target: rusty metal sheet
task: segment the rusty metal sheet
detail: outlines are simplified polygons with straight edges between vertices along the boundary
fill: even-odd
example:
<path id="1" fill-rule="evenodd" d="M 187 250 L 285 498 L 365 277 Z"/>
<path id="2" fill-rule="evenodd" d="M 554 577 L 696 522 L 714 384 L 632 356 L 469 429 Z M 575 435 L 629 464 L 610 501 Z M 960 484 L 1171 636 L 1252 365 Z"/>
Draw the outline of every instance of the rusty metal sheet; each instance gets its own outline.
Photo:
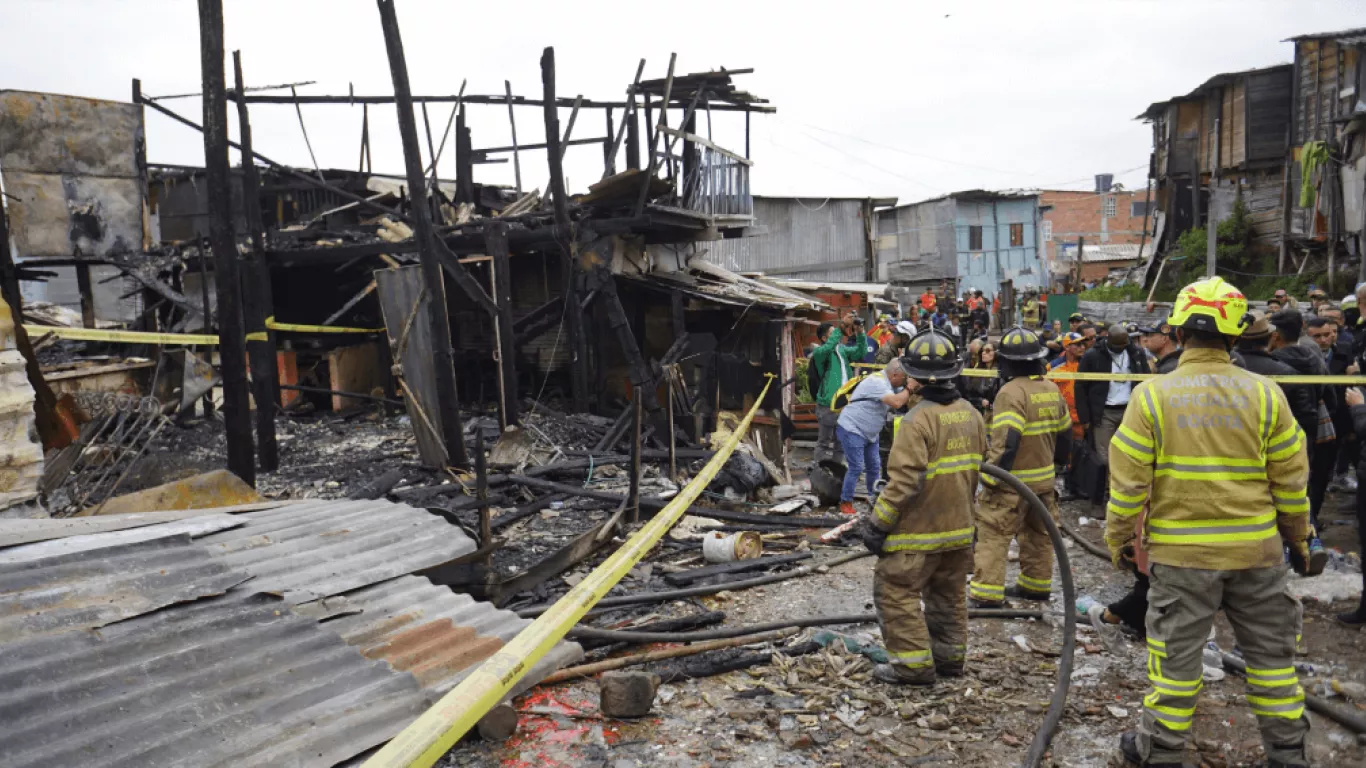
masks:
<path id="1" fill-rule="evenodd" d="M 335 595 L 453 560 L 476 550 L 476 543 L 457 527 L 424 510 L 383 500 L 349 501 L 324 500 L 240 515 L 247 522 L 243 527 L 206 536 L 200 541 L 230 566 L 253 575 L 252 589 L 284 596 L 288 603 L 295 604 Z"/>
<path id="2" fill-rule="evenodd" d="M 74 552 L 14 563 L 0 563 L 0 642 L 102 626 L 174 604 L 220 594 L 249 578 L 191 542 L 188 533 L 171 537 Z"/>
<path id="3" fill-rule="evenodd" d="M 396 669 L 412 673 L 424 688 L 440 693 L 450 689 L 532 622 L 513 613 L 439 586 L 420 576 L 403 576 L 340 596 L 298 606 L 296 612 L 320 618 L 334 616 L 321 625 L 339 634 L 345 642 L 358 648 L 368 658 L 386 660 Z M 551 672 L 582 659 L 584 653 L 577 643 L 561 642 L 525 677 L 518 690 L 530 687 Z"/>
<path id="4" fill-rule="evenodd" d="M 424 710 L 436 697 L 420 689 L 411 675 L 394 672 L 385 662 L 368 660 L 314 620 L 293 614 L 277 599 L 239 589 L 221 596 L 142 616 L 92 632 L 70 632 L 0 645 L 0 764 L 10 768 L 65 765 L 87 768 L 157 768 L 168 766 L 332 766 L 384 742 Z"/>

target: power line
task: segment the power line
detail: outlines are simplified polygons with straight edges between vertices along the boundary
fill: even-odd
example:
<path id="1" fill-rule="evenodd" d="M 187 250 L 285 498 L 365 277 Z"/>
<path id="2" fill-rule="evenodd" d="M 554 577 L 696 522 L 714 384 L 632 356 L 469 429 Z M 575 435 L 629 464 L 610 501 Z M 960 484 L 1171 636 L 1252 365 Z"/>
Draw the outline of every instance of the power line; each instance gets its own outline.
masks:
<path id="1" fill-rule="evenodd" d="M 809 124 L 801 124 L 807 127 L 854 140 L 863 143 L 916 158 L 972 169 L 1012 175 L 1034 176 L 1038 173 L 1032 173 L 994 168 L 955 161 L 909 151 L 895 146 L 880 143 L 831 129 Z"/>

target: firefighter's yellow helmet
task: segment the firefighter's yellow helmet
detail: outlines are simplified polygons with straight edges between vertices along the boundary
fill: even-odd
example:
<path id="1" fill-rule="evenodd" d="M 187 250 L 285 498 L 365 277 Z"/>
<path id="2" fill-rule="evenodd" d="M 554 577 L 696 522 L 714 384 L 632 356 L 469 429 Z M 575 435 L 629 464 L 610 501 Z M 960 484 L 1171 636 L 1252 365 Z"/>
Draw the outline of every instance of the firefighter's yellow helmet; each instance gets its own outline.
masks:
<path id="1" fill-rule="evenodd" d="M 1168 322 L 1171 326 L 1217 333 L 1232 337 L 1240 336 L 1251 320 L 1248 314 L 1248 301 L 1238 288 L 1216 276 L 1197 281 L 1183 288 L 1178 295 Z"/>

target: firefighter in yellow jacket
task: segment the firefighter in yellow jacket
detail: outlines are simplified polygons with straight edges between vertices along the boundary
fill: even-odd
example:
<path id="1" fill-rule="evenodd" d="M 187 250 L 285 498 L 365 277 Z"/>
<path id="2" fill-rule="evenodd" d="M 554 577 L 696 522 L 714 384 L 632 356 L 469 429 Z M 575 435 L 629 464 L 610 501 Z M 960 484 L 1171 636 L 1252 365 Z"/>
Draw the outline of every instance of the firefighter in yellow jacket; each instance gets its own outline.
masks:
<path id="1" fill-rule="evenodd" d="M 923 399 L 901 420 L 888 461 L 889 481 L 861 526 L 863 542 L 879 558 L 875 573 L 874 598 L 890 664 L 880 664 L 873 670 L 877 680 L 897 684 L 931 685 L 941 676 L 958 676 L 963 673 L 967 636 L 966 579 L 971 567 L 974 497 L 986 439 L 984 422 L 977 410 L 961 397 L 953 383 L 962 366 L 952 340 L 937 331 L 927 330 L 912 338 L 902 364 Z"/>
<path id="2" fill-rule="evenodd" d="M 1072 425 L 1069 408 L 1056 384 L 1043 378 L 1047 350 L 1035 332 L 1019 327 L 1006 331 L 998 354 L 1000 375 L 1005 382 L 996 396 L 987 461 L 1016 476 L 1041 498 L 1056 520 L 1058 515 L 1055 487 L 1055 464 L 1064 463 L 1070 453 Z M 984 488 L 979 498 L 978 536 L 970 595 L 975 607 L 1000 608 L 1007 596 L 1047 602 L 1052 592 L 1053 547 L 1045 525 L 1031 515 L 1029 503 L 998 480 L 983 475 Z M 1008 545 L 1013 537 L 1019 540 L 1020 575 L 1008 590 L 1005 584 Z"/>
<path id="3" fill-rule="evenodd" d="M 1222 608 L 1233 627 L 1247 666 L 1246 696 L 1260 727 L 1268 766 L 1306 766 L 1304 698 L 1294 667 L 1296 603 L 1286 592 L 1285 547 L 1296 570 L 1303 573 L 1308 559 L 1307 442 L 1277 384 L 1230 364 L 1229 349 L 1250 321 L 1245 296 L 1218 276 L 1188 284 L 1178 296 L 1170 319 L 1185 350 L 1175 371 L 1137 386 L 1111 444 L 1110 485 L 1106 539 L 1116 564 L 1132 550 L 1136 515 L 1148 504 L 1141 545 L 1148 553 L 1151 584 L 1146 622 L 1148 652 L 1147 673 L 1151 684 L 1139 732 L 1123 735 L 1119 751 L 1132 765 L 1177 766 L 1182 764 L 1202 684 L 1202 653 L 1215 614 Z"/>

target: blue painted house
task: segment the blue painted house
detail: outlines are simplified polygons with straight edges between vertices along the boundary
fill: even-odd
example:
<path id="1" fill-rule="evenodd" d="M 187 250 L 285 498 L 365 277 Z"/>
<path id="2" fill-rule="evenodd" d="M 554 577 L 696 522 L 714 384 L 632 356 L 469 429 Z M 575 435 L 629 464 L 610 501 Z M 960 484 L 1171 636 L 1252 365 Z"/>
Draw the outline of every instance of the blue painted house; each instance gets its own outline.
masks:
<path id="1" fill-rule="evenodd" d="M 986 297 L 993 298 L 1008 280 L 1016 290 L 1047 287 L 1048 278 L 1040 257 L 1038 229 L 1040 220 L 1038 195 L 974 190 L 881 211 L 878 223 L 878 276 L 880 280 L 909 285 L 935 284 L 944 279 L 956 281 L 958 294 L 970 289 L 981 289 Z"/>

